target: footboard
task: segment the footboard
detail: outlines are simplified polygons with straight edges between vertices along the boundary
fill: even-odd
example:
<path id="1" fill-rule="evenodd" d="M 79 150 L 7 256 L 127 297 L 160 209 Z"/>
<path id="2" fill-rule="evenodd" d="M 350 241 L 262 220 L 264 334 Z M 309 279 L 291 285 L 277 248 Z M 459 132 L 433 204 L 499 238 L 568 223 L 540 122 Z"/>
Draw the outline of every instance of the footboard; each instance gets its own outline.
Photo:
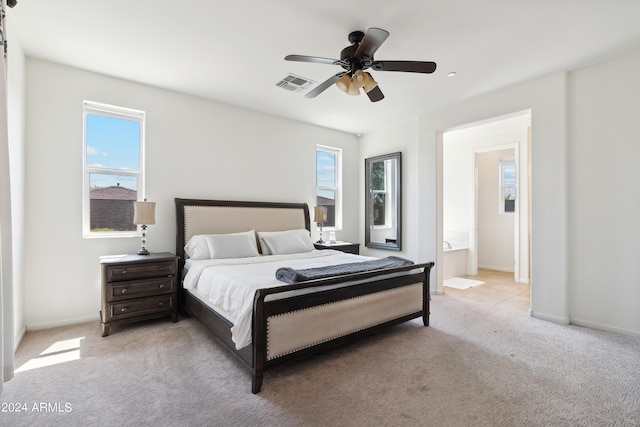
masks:
<path id="1" fill-rule="evenodd" d="M 429 307 L 429 277 L 433 262 L 382 270 L 374 272 L 299 283 L 295 285 L 259 290 L 256 294 L 254 302 L 253 337 L 254 362 L 252 392 L 260 392 L 264 370 L 276 364 L 307 356 L 347 342 L 385 327 L 422 316 L 424 325 L 428 327 Z M 289 297 L 287 292 L 308 288 L 314 292 L 304 295 Z"/>

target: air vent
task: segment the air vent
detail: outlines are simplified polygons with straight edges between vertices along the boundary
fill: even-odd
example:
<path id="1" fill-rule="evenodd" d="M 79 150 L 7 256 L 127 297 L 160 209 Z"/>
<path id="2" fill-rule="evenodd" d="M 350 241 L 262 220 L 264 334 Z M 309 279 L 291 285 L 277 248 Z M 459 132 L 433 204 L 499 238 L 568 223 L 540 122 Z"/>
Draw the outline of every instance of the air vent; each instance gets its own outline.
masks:
<path id="1" fill-rule="evenodd" d="M 316 83 L 309 79 L 292 74 L 289 74 L 275 85 L 291 92 L 297 92 L 305 90 L 312 85 Z"/>

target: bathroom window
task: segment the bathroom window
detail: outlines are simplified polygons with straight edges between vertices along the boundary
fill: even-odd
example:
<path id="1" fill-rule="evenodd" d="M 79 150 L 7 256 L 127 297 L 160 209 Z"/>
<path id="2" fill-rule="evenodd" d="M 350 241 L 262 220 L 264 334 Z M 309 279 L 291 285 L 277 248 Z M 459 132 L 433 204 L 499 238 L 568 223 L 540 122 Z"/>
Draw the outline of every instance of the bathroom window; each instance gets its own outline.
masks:
<path id="1" fill-rule="evenodd" d="M 500 183 L 501 189 L 500 193 L 501 197 L 500 202 L 500 213 L 515 213 L 516 189 L 516 166 L 515 159 L 511 158 L 512 159 L 503 159 L 500 163 Z"/>

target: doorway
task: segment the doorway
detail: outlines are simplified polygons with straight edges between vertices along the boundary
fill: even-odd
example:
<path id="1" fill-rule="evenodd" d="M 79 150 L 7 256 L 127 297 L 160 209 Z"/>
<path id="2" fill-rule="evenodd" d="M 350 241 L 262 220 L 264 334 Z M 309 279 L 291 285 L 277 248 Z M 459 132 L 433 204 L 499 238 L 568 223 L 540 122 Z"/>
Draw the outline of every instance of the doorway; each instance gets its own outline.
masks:
<path id="1" fill-rule="evenodd" d="M 514 280 L 519 276 L 518 271 L 519 258 L 517 228 L 519 209 L 515 209 L 520 193 L 517 180 L 517 166 L 515 162 L 517 155 L 517 143 L 509 147 L 492 147 L 475 151 L 476 201 L 475 205 L 476 217 L 476 245 L 477 267 L 481 269 L 513 273 Z"/>
<path id="2" fill-rule="evenodd" d="M 511 272 L 516 283 L 529 283 L 529 175 L 530 111 L 500 118 L 449 131 L 443 133 L 443 153 L 442 184 L 443 188 L 442 217 L 443 254 L 441 263 L 443 283 L 450 274 L 473 276 L 477 275 L 479 267 Z M 479 162 L 490 156 L 497 153 L 498 161 L 512 159 L 516 171 L 514 200 L 507 205 L 504 201 L 504 189 L 500 182 L 500 167 L 496 166 L 487 174 L 492 176 L 490 184 L 495 188 L 491 195 L 486 197 L 486 192 L 479 192 Z M 504 243 L 499 253 L 495 253 L 495 244 L 505 239 L 497 239 L 498 234 L 484 223 L 485 205 L 489 205 L 495 219 L 506 219 L 502 232 L 510 235 L 505 256 Z M 450 266 L 452 250 L 456 252 L 455 269 Z M 498 260 L 494 255 L 502 255 Z"/>

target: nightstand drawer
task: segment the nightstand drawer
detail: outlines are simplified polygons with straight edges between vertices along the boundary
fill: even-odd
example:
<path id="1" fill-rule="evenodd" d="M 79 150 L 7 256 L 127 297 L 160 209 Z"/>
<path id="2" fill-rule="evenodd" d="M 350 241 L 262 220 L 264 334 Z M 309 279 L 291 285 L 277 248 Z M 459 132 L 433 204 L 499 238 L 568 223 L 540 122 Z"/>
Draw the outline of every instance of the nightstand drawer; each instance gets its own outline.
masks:
<path id="1" fill-rule="evenodd" d="M 149 296 L 154 296 L 166 293 L 172 293 L 175 288 L 175 277 L 162 277 L 157 279 L 140 280 L 128 282 L 115 282 L 109 284 L 107 297 L 108 301 L 112 301 Z"/>
<path id="2" fill-rule="evenodd" d="M 111 315 L 114 320 L 131 316 L 137 316 L 168 311 L 172 309 L 174 302 L 172 295 L 167 295 L 158 297 L 136 300 L 132 300 L 120 303 L 111 304 Z"/>
<path id="3" fill-rule="evenodd" d="M 107 281 L 109 282 L 135 279 L 140 278 L 159 277 L 173 275 L 176 273 L 175 266 L 176 262 L 157 262 L 155 263 L 143 263 L 109 266 L 107 269 Z"/>

